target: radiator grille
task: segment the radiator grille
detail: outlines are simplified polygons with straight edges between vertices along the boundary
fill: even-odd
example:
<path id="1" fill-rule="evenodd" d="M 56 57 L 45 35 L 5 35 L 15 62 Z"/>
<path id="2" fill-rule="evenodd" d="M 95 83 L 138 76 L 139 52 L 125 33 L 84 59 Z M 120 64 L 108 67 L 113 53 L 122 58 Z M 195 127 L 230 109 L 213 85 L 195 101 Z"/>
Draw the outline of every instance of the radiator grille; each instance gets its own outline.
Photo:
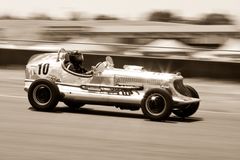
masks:
<path id="1" fill-rule="evenodd" d="M 189 89 L 184 86 L 183 81 L 182 79 L 178 79 L 180 80 L 176 80 L 172 83 L 174 84 L 174 88 L 181 94 L 187 96 L 191 96 L 191 91 L 190 93 Z"/>

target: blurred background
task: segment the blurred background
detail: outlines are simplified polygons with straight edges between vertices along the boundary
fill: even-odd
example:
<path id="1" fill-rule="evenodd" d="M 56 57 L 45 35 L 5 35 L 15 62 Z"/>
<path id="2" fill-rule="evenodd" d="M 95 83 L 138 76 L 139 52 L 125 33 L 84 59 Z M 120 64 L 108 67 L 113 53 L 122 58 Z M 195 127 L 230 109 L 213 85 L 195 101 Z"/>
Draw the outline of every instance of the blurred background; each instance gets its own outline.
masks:
<path id="1" fill-rule="evenodd" d="M 215 0 L 210 1 L 202 0 L 193 1 L 187 0 L 179 2 L 178 0 L 162 1 L 152 1 L 144 0 L 140 2 L 136 1 L 126 2 L 128 1 L 114 2 L 109 0 L 101 1 L 94 0 L 84 1 L 72 0 L 71 2 L 64 0 L 61 1 L 55 0 L 50 1 L 44 0 L 36 2 L 10 0 L 11 4 L 3 3 L 0 7 L 0 48 L 6 49 L 19 49 L 49 51 L 56 51 L 60 48 L 73 49 L 81 50 L 86 53 L 95 53 L 134 56 L 146 56 L 185 59 L 192 59 L 222 61 L 229 61 L 240 62 L 240 12 L 237 6 L 239 2 L 235 0 L 231 0 L 226 3 Z"/>
<path id="2" fill-rule="evenodd" d="M 240 0 L 118 0 L 31 0 L 0 0 L 0 132 L 0 160 L 31 160 L 40 159 L 77 160 L 82 159 L 127 160 L 131 159 L 144 160 L 176 160 L 197 159 L 238 160 L 240 156 L 239 150 L 240 146 L 239 108 L 240 100 L 239 84 L 240 76 Z M 112 56 L 116 67 L 121 67 L 126 64 L 140 65 L 149 70 L 167 72 L 181 72 L 184 78 L 184 84 L 188 84 L 197 89 L 201 99 L 200 109 L 191 117 L 183 119 L 171 115 L 166 122 L 154 122 L 146 120 L 140 111 L 119 110 L 114 107 L 87 105 L 77 111 L 71 111 L 64 103 L 59 103 L 55 111 L 51 112 L 38 112 L 33 109 L 28 101 L 27 93 L 23 91 L 25 78 L 24 71 L 25 66 L 32 55 L 58 51 L 60 48 L 83 51 L 85 58 L 84 66 L 90 67 L 103 60 L 107 54 Z"/>

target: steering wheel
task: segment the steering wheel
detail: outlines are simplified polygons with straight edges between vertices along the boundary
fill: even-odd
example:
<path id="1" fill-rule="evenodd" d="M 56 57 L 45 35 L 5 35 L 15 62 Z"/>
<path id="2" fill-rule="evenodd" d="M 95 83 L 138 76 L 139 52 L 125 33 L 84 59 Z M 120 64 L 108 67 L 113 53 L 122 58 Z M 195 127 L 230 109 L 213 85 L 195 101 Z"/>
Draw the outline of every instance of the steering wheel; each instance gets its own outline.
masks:
<path id="1" fill-rule="evenodd" d="M 93 71 L 94 69 L 97 73 L 102 72 L 103 72 L 104 69 L 110 67 L 110 68 L 114 66 L 112 58 L 109 56 L 107 56 L 106 59 L 106 61 L 102 62 L 100 62 L 95 65 Z"/>

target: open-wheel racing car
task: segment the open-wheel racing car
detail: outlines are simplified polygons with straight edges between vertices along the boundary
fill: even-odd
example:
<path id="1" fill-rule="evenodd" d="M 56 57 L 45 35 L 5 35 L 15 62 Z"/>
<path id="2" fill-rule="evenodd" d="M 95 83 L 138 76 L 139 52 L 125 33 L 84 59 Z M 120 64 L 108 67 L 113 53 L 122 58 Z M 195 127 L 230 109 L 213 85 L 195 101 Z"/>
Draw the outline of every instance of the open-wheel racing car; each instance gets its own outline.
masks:
<path id="1" fill-rule="evenodd" d="M 188 117 L 194 114 L 198 109 L 200 100 L 197 91 L 189 85 L 183 85 L 183 78 L 180 73 L 173 74 L 147 71 L 140 66 L 129 65 L 125 65 L 123 69 L 115 68 L 111 57 L 106 57 L 106 61 L 100 62 L 89 71 L 85 73 L 78 73 L 69 69 L 66 65 L 69 61 L 69 56 L 72 51 L 66 51 L 62 49 L 57 53 L 49 53 L 32 56 L 26 66 L 26 73 L 25 86 L 24 90 L 28 92 L 28 99 L 33 108 L 40 111 L 51 111 L 56 107 L 59 101 L 63 102 L 72 109 L 76 109 L 81 107 L 85 104 L 94 104 L 114 106 L 121 109 L 137 110 L 141 109 L 146 118 L 153 120 L 166 120 L 173 112 L 176 116 L 183 117 Z"/>

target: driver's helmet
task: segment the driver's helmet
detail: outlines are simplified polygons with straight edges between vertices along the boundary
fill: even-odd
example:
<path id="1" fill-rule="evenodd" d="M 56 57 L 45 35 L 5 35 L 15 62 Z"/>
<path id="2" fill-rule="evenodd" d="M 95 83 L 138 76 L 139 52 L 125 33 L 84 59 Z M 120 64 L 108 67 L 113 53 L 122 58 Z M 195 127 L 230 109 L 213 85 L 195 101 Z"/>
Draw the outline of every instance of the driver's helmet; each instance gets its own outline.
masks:
<path id="1" fill-rule="evenodd" d="M 82 64 L 84 60 L 83 54 L 81 52 L 77 51 L 73 51 L 69 53 L 69 58 L 70 62 L 74 64 L 75 65 L 82 65 Z"/>

